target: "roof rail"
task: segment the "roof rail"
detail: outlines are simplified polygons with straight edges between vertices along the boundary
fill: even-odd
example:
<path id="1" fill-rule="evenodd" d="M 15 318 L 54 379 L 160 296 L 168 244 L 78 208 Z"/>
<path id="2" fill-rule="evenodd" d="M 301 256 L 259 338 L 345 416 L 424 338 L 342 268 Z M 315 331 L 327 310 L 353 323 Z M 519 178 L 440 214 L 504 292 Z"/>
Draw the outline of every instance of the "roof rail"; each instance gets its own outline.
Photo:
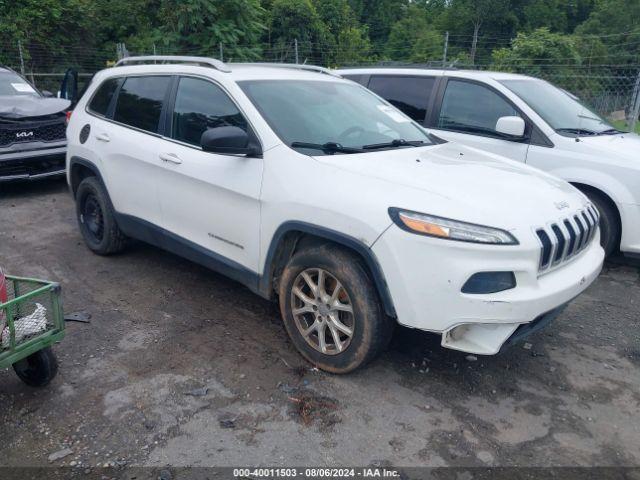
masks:
<path id="1" fill-rule="evenodd" d="M 128 65 L 152 63 L 169 64 L 173 63 L 177 64 L 181 63 L 186 64 L 192 64 L 211 67 L 219 71 L 227 73 L 231 72 L 231 69 L 223 62 L 214 58 L 191 56 L 168 56 L 153 55 L 149 56 L 137 56 L 121 58 L 115 65 L 116 67 Z"/>
<path id="2" fill-rule="evenodd" d="M 280 63 L 258 62 L 252 63 L 231 63 L 230 65 L 252 66 L 252 65 L 269 67 L 278 68 L 287 68 L 310 71 L 321 73 L 337 77 L 341 76 L 327 68 L 322 67 L 313 65 L 302 64 L 288 63 Z"/>

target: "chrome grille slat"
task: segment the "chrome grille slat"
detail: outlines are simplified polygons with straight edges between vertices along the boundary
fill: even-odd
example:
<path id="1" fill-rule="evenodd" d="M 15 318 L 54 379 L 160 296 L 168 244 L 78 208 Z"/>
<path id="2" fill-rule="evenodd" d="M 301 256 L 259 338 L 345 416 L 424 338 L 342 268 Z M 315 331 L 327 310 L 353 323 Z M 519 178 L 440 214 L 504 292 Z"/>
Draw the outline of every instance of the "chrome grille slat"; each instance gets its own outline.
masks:
<path id="1" fill-rule="evenodd" d="M 592 205 L 588 206 L 544 227 L 535 229 L 535 233 L 541 245 L 540 253 L 539 272 L 544 272 L 569 260 L 587 247 L 593 239 L 598 228 L 599 220 L 599 215 L 596 208 Z"/>

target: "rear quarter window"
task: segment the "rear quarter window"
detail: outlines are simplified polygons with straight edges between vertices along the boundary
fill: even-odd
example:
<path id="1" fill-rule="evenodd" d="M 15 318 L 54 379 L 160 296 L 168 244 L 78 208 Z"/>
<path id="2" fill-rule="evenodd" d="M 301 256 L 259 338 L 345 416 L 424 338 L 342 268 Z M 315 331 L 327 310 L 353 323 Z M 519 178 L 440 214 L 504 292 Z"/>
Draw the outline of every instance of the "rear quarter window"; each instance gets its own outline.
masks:
<path id="1" fill-rule="evenodd" d="M 395 76 L 391 75 L 377 76 L 373 75 L 369 83 L 368 88 L 386 100 L 418 123 L 423 123 L 426 117 L 428 104 L 436 81 L 434 77 L 416 76 Z"/>
<path id="2" fill-rule="evenodd" d="M 127 77 L 119 92 L 114 113 L 114 120 L 121 123 L 146 131 L 156 133 L 158 129 L 164 100 L 171 81 L 171 76 L 144 76 L 139 77 Z"/>
<path id="3" fill-rule="evenodd" d="M 88 108 L 91 112 L 99 115 L 106 116 L 110 104 L 119 82 L 118 78 L 112 78 L 104 81 L 98 88 L 89 103 Z"/>

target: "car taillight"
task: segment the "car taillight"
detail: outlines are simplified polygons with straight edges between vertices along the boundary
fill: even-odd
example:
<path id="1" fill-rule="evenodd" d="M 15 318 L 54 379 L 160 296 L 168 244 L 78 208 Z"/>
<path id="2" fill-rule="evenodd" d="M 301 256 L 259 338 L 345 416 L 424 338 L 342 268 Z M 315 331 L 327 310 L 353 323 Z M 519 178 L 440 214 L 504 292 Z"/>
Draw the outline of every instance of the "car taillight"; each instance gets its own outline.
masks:
<path id="1" fill-rule="evenodd" d="M 65 121 L 67 126 L 69 123 L 73 112 L 72 110 L 68 110 L 66 113 L 66 119 Z"/>

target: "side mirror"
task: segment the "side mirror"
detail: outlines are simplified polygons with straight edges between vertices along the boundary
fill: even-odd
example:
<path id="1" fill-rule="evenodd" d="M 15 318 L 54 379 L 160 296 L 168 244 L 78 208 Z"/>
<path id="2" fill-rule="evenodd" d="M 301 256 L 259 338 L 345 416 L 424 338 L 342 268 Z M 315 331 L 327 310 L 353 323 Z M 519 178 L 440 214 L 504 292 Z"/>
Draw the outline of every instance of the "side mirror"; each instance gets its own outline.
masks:
<path id="1" fill-rule="evenodd" d="M 210 128 L 203 132 L 200 143 L 203 151 L 221 154 L 234 155 L 261 156 L 262 152 L 258 142 L 254 139 L 244 130 L 238 127 L 232 126 L 220 126 L 222 127 Z"/>
<path id="2" fill-rule="evenodd" d="M 498 119 L 495 130 L 499 133 L 501 133 L 512 137 L 516 137 L 520 138 L 524 137 L 526 127 L 525 122 L 521 117 L 513 116 L 506 116 Z"/>
<path id="3" fill-rule="evenodd" d="M 42 90 L 42 93 L 45 98 L 53 98 L 55 97 L 53 93 L 47 90 Z"/>

